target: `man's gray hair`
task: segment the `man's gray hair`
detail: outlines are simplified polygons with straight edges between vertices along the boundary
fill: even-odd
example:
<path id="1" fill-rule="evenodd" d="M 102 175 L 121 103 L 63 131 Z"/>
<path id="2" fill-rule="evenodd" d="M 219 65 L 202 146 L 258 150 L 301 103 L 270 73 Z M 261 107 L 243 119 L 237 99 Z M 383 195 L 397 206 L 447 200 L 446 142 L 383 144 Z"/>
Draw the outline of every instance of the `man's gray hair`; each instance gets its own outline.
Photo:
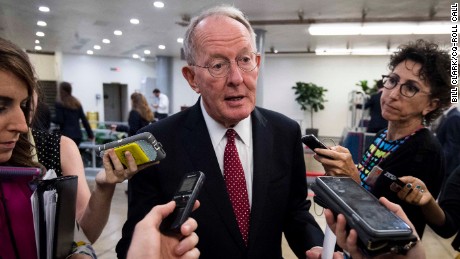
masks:
<path id="1" fill-rule="evenodd" d="M 218 6 L 208 9 L 203 12 L 198 16 L 193 18 L 185 34 L 184 43 L 184 50 L 185 58 L 189 66 L 190 65 L 195 65 L 195 60 L 196 44 L 194 34 L 196 26 L 203 20 L 208 17 L 213 16 L 226 16 L 235 20 L 239 22 L 245 26 L 248 30 L 250 34 L 251 38 L 251 43 L 255 49 L 256 45 L 256 35 L 254 31 L 249 22 L 245 16 L 240 10 L 233 6 L 225 5 Z"/>

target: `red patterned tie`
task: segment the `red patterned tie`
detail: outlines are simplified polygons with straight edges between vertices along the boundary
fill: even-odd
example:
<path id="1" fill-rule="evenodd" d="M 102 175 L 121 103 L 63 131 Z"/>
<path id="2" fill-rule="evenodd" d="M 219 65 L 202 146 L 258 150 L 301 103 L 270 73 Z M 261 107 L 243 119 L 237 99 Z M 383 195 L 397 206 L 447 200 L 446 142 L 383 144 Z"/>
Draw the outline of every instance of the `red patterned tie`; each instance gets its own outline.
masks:
<path id="1" fill-rule="evenodd" d="M 233 210 L 237 219 L 238 225 L 244 241 L 247 246 L 248 238 L 249 222 L 250 212 L 249 201 L 243 167 L 239 158 L 235 142 L 236 132 L 232 129 L 228 129 L 226 133 L 227 139 L 227 143 L 224 154 L 224 177 L 227 189 L 233 208 Z"/>

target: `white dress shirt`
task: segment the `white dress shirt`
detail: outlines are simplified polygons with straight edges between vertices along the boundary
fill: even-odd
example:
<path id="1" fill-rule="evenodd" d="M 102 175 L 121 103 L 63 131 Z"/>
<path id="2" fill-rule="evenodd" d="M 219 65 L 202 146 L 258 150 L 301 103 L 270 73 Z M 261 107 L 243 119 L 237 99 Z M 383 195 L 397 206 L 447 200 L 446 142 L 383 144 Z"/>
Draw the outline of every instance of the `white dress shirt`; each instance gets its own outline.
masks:
<path id="1" fill-rule="evenodd" d="M 237 132 L 238 136 L 235 138 L 235 142 L 241 163 L 244 171 L 248 195 L 250 207 L 252 204 L 253 158 L 253 152 L 252 129 L 251 116 L 249 116 L 232 128 Z M 224 165 L 223 163 L 224 153 L 227 142 L 226 134 L 227 128 L 217 122 L 209 116 L 203 104 L 203 100 L 201 99 L 200 103 L 203 115 L 215 152 L 221 170 L 222 176 L 224 171 Z"/>

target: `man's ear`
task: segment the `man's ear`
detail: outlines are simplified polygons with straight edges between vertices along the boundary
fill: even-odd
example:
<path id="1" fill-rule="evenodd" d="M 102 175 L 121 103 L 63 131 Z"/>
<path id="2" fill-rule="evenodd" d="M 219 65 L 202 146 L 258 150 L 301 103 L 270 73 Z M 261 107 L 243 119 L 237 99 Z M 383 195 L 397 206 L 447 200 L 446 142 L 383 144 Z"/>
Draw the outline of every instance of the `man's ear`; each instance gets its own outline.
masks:
<path id="1" fill-rule="evenodd" d="M 195 71 L 189 66 L 184 66 L 182 69 L 182 73 L 184 77 L 187 81 L 194 92 L 199 93 L 199 88 L 195 81 Z"/>

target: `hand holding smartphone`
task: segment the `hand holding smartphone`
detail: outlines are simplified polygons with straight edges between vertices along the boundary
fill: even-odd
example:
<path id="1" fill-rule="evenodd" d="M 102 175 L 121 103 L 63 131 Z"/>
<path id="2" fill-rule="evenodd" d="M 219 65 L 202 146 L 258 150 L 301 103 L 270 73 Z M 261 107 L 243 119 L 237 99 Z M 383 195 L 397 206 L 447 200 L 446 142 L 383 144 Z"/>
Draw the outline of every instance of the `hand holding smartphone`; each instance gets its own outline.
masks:
<path id="1" fill-rule="evenodd" d="M 309 135 L 304 135 L 301 139 L 303 143 L 313 151 L 317 148 L 325 149 L 329 149 L 324 143 L 320 141 L 317 137 L 312 134 L 307 134 Z M 322 156 L 329 158 L 331 158 L 327 156 L 321 155 Z"/>
<path id="2" fill-rule="evenodd" d="M 311 187 L 315 194 L 315 202 L 324 207 L 330 209 L 335 213 L 344 215 L 349 227 L 356 230 L 358 234 L 358 245 L 365 254 L 369 256 L 373 256 L 390 252 L 398 254 L 405 254 L 409 249 L 415 245 L 417 237 L 412 234 L 412 230 L 409 225 L 379 202 L 377 198 L 349 177 L 340 177 L 324 176 L 316 178 L 316 183 Z"/>
<path id="3" fill-rule="evenodd" d="M 126 151 L 129 151 L 135 159 L 137 165 L 141 165 L 146 163 L 159 161 L 165 158 L 166 154 L 162 147 L 161 142 L 160 144 L 150 132 L 144 132 L 139 134 L 119 140 L 115 141 L 102 145 L 98 146 L 96 150 L 99 152 L 99 156 L 103 156 L 105 150 L 113 148 L 117 156 L 120 161 L 124 166 L 128 167 L 128 163 L 124 155 Z"/>
<path id="4" fill-rule="evenodd" d="M 187 174 L 183 177 L 179 186 L 172 199 L 176 202 L 176 206 L 173 212 L 167 217 L 163 220 L 160 226 L 160 230 L 162 233 L 172 235 L 179 234 L 181 225 L 188 219 L 198 196 L 205 179 L 205 175 L 199 171 L 195 171 Z"/>

